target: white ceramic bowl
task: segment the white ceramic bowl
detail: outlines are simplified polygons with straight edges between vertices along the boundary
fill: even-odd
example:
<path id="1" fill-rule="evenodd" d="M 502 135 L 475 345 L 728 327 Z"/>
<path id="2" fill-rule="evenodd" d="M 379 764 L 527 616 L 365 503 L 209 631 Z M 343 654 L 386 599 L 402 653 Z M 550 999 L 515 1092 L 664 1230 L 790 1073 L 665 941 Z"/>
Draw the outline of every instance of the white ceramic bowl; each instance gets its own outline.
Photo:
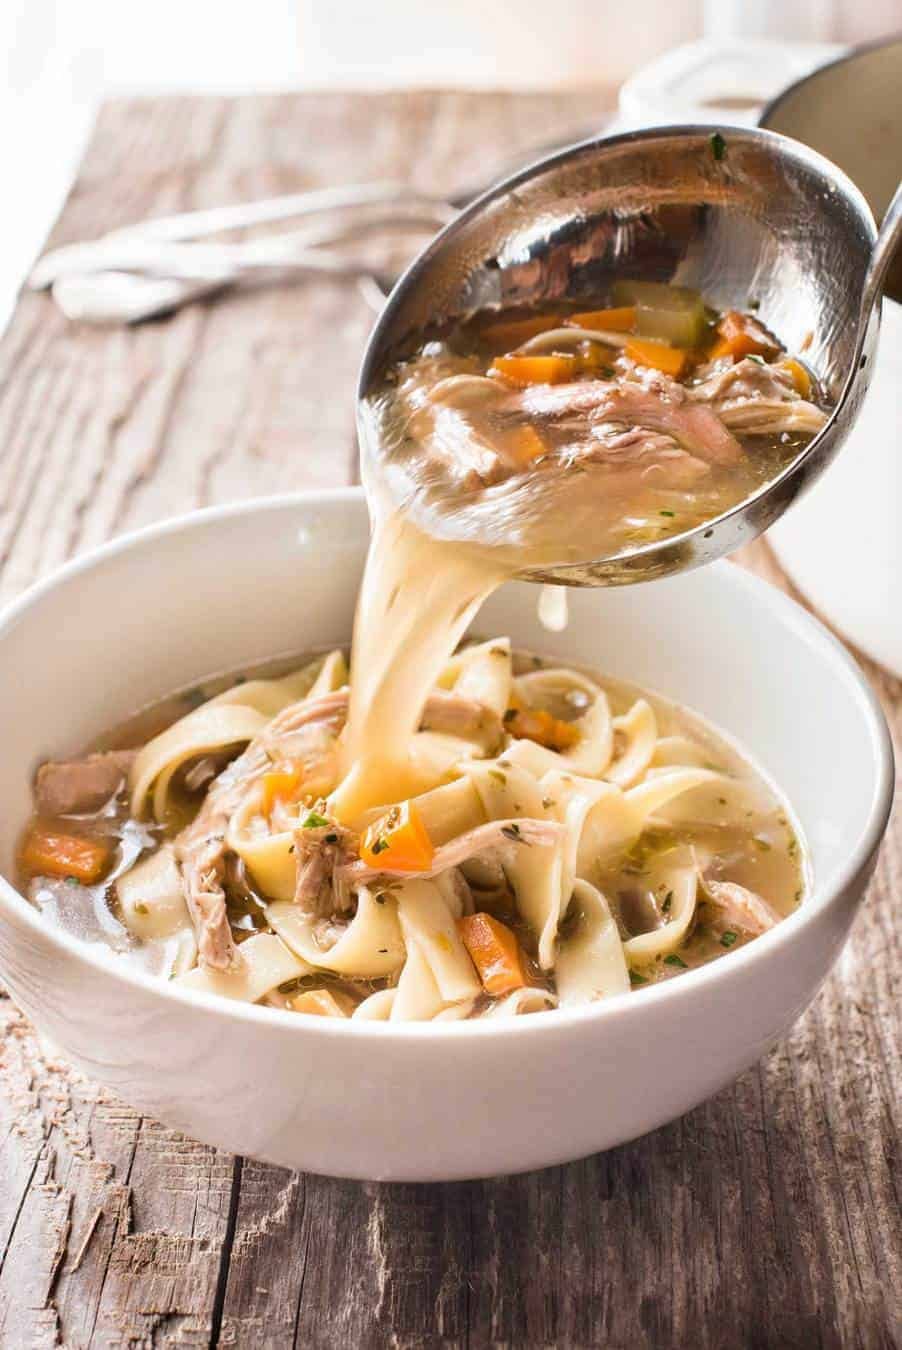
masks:
<path id="1" fill-rule="evenodd" d="M 441 1026 L 333 1022 L 177 991 L 100 959 L 76 940 L 49 928 L 9 882 L 0 880 L 0 975 L 28 1016 L 72 1062 L 138 1108 L 206 1142 L 292 1167 L 352 1177 L 433 1180 L 487 1175 L 539 1167 L 613 1146 L 668 1121 L 719 1089 L 758 1058 L 807 1006 L 841 948 L 868 880 L 891 803 L 892 753 L 883 717 L 856 666 L 824 629 L 782 595 L 726 563 L 682 577 L 621 590 L 573 592 L 570 628 L 554 636 L 538 628 L 535 587 L 510 585 L 492 599 L 477 622 L 481 632 L 508 632 L 516 643 L 592 664 L 692 705 L 748 746 L 793 802 L 810 845 L 818 885 L 800 911 L 752 944 L 700 970 L 585 1010 Z M 0 615 L 0 703 L 4 730 L 0 774 L 0 871 L 10 878 L 16 836 L 28 813 L 30 776 L 42 756 L 78 750 L 110 724 L 178 686 L 284 652 L 347 641 L 368 531 L 360 493 L 349 490 L 211 510 L 145 530 L 74 562 Z"/>

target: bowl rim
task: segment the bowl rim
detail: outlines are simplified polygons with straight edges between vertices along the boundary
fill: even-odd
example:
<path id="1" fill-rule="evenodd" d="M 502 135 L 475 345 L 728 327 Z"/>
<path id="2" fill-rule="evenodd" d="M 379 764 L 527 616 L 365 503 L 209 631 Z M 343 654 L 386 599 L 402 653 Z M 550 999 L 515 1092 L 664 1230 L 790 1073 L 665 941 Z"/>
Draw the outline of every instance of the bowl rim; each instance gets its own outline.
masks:
<path id="1" fill-rule="evenodd" d="M 402 1023 L 314 1017 L 235 1000 L 179 986 L 116 962 L 115 954 L 99 953 L 64 930 L 45 924 L 37 910 L 6 877 L 0 873 L 0 916 L 7 910 L 64 956 L 90 969 L 93 973 L 191 1009 L 217 1014 L 223 1018 L 323 1037 L 375 1037 L 394 1043 L 418 1040 L 547 1035 L 619 1016 L 638 1016 L 655 1005 L 689 998 L 769 958 L 770 954 L 798 940 L 815 918 L 834 904 L 871 862 L 885 831 L 894 797 L 894 753 L 889 729 L 877 696 L 850 652 L 816 617 L 767 581 L 726 560 L 710 564 L 725 583 L 764 601 L 848 681 L 859 703 L 876 766 L 872 798 L 864 828 L 846 860 L 825 887 L 815 876 L 808 900 L 774 927 L 723 960 L 716 960 L 639 991 L 630 990 L 584 1007 L 554 1010 L 554 1016 Z M 362 487 L 347 487 L 276 494 L 201 508 L 130 531 L 81 554 L 41 579 L 0 609 L 0 643 L 27 612 L 60 586 L 125 554 L 220 521 L 320 505 L 365 502 Z"/>

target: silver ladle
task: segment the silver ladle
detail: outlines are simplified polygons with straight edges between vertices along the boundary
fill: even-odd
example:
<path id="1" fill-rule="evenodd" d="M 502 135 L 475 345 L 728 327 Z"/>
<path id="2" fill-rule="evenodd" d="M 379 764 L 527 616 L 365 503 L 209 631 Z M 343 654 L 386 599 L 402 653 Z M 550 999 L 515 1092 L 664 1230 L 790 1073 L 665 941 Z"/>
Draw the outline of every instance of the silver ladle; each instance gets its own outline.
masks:
<path id="1" fill-rule="evenodd" d="M 717 309 L 754 309 L 790 352 L 800 352 L 817 375 L 833 409 L 827 423 L 789 466 L 752 496 L 721 515 L 683 533 L 612 556 L 523 570 L 529 580 L 577 585 L 628 583 L 687 569 L 728 553 L 763 532 L 828 465 L 848 434 L 869 385 L 878 330 L 881 287 L 902 231 L 902 187 L 897 191 L 878 234 L 871 211 L 859 190 L 833 163 L 800 143 L 761 128 L 677 126 L 585 141 L 530 166 L 483 194 L 432 240 L 399 280 L 370 337 L 357 389 L 360 408 L 390 364 L 416 349 L 424 333 L 480 311 L 574 300 L 591 309 L 618 275 L 695 286 Z"/>

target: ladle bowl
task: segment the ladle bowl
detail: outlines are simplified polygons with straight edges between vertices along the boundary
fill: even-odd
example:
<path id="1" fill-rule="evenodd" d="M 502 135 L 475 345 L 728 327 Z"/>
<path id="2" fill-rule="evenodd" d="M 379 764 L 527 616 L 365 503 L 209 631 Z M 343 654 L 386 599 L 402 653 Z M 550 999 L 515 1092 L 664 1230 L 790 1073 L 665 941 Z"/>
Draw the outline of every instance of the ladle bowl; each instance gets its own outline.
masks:
<path id="1" fill-rule="evenodd" d="M 826 467 L 842 445 L 868 387 L 878 330 L 880 285 L 902 225 L 899 195 L 887 213 L 879 238 L 869 206 L 851 180 L 829 160 L 796 141 L 760 128 L 675 126 L 586 141 L 551 156 L 506 179 L 477 199 L 432 240 L 396 285 L 371 336 L 357 388 L 361 407 L 393 361 L 412 354 L 428 333 L 481 311 L 573 300 L 591 309 L 617 277 L 634 277 L 696 287 L 718 309 L 753 307 L 791 352 L 801 352 L 818 377 L 833 409 L 827 423 L 789 466 L 749 498 L 719 516 L 681 534 L 616 555 L 522 571 L 528 579 L 578 585 L 626 583 L 684 570 L 728 553 L 765 530 Z"/>

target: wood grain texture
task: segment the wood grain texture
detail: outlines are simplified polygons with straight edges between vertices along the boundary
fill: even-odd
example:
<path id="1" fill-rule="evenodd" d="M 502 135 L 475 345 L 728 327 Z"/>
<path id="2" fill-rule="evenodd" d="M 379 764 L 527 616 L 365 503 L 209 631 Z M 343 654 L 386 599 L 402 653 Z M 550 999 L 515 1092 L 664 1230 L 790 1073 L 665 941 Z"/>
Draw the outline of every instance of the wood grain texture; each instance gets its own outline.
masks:
<path id="1" fill-rule="evenodd" d="M 721 1095 L 657 1133 L 603 1155 L 541 1173 L 451 1186 L 360 1185 L 289 1173 L 197 1145 L 128 1109 L 54 1060 L 9 1002 L 0 1004 L 0 1347 L 498 1347 L 509 1346 L 892 1348 L 902 1340 L 899 1135 L 902 825 L 897 815 L 852 940 L 814 1005 L 777 1049 Z M 298 487 L 352 481 L 354 470 L 352 393 L 357 362 L 372 316 L 356 288 L 319 280 L 280 290 L 229 296 L 133 331 L 69 327 L 46 297 L 24 294 L 0 351 L 0 595 L 7 598 L 72 554 L 123 530 L 197 505 Z M 52 242 L 75 240 L 156 213 L 360 178 L 405 177 L 423 189 L 448 190 L 486 174 L 512 151 L 603 120 L 610 98 L 590 92 L 577 95 L 409 94 L 134 100 L 107 105 Z M 902 688 L 868 666 L 900 743 L 902 739 Z M 743 562 L 785 586 L 764 544 L 746 551 Z"/>

